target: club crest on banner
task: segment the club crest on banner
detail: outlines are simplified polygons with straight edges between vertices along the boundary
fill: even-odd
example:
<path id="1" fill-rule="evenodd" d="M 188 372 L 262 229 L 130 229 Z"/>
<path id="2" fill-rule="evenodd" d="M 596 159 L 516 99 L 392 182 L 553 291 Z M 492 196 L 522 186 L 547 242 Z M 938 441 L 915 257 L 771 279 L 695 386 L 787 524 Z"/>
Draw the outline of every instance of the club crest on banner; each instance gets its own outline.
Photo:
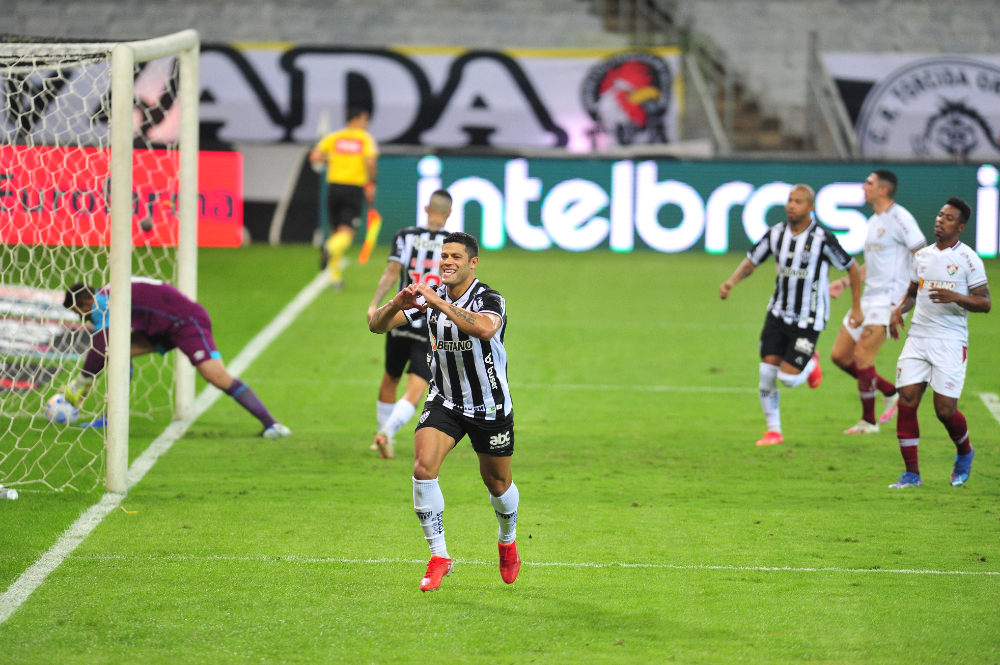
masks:
<path id="1" fill-rule="evenodd" d="M 615 56 L 593 67 L 584 79 L 582 90 L 583 103 L 596 125 L 592 130 L 595 146 L 598 142 L 597 137 L 604 134 L 611 145 L 656 144 L 669 142 L 666 121 L 671 102 L 673 77 L 665 60 L 651 54 L 637 52 Z"/>
<path id="2" fill-rule="evenodd" d="M 898 69 L 878 83 L 867 96 L 859 114 L 857 128 L 861 153 L 868 156 L 901 156 L 910 155 L 929 158 L 989 159 L 1000 155 L 1000 69 L 984 62 L 958 57 L 942 57 L 921 60 Z"/>

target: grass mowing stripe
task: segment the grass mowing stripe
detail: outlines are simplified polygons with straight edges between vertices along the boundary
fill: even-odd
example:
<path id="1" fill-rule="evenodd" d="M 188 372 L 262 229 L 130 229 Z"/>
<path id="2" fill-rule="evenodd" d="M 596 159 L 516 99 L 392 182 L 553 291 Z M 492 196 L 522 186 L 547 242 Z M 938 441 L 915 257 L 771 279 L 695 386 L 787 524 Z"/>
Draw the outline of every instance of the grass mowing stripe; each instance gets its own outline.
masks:
<path id="1" fill-rule="evenodd" d="M 86 510 L 31 567 L 26 570 L 0 597 L 0 626 L 4 623 L 30 596 L 57 567 L 76 549 L 107 515 L 121 504 L 124 495 L 106 492 L 97 503 Z M 296 318 L 325 288 L 328 279 L 322 271 L 259 333 L 251 340 L 229 365 L 229 373 L 238 377 Z M 170 424 L 129 467 L 127 478 L 129 489 L 139 483 L 155 463 L 219 397 L 223 392 L 210 385 L 195 399 L 190 417 Z"/>
<path id="2" fill-rule="evenodd" d="M 755 572 L 838 573 L 876 573 L 918 575 L 947 575 L 1000 576 L 1000 571 L 960 571 L 921 569 L 847 568 L 841 567 L 750 566 L 693 564 L 686 565 L 674 564 L 615 562 L 555 562 L 523 561 L 523 566 L 579 568 L 627 568 L 678 570 L 736 571 Z M 101 560 L 127 561 L 133 559 L 145 561 L 186 561 L 190 560 L 274 563 L 284 562 L 293 563 L 335 563 L 365 565 L 374 564 L 426 564 L 426 559 L 384 558 L 374 558 L 306 557 L 294 555 L 283 556 L 271 555 L 241 556 L 209 555 L 175 555 L 142 557 L 123 555 L 84 555 L 73 558 L 83 560 Z M 464 560 L 455 558 L 455 564 L 496 567 L 497 561 Z"/>
<path id="3" fill-rule="evenodd" d="M 994 393 L 980 393 L 981 398 L 987 408 L 998 422 L 1000 422 L 1000 397 Z"/>
<path id="4" fill-rule="evenodd" d="M 516 390 L 524 389 L 531 390 L 599 391 L 661 392 L 696 393 L 758 393 L 758 388 L 723 386 L 687 386 L 665 385 L 631 385 L 597 384 L 520 383 L 513 382 L 509 385 Z M 283 383 L 372 387 L 381 385 L 379 380 L 309 378 L 298 377 L 281 379 Z M 259 379 L 258 382 L 266 382 L 268 379 Z"/>

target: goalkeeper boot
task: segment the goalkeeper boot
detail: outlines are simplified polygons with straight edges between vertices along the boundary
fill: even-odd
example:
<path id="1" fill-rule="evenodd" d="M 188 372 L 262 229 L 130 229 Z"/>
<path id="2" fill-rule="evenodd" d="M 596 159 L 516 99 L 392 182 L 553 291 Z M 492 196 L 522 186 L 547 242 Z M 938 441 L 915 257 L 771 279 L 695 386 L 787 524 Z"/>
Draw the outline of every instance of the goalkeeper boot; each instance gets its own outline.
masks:
<path id="1" fill-rule="evenodd" d="M 965 455 L 956 455 L 955 461 L 950 481 L 950 484 L 955 487 L 962 486 L 968 481 L 971 471 L 971 467 L 975 451 L 974 448 L 971 452 Z"/>
<path id="2" fill-rule="evenodd" d="M 375 436 L 374 442 L 380 453 L 380 457 L 384 459 L 394 459 L 394 452 L 393 443 L 385 433 L 380 430 Z"/>
<path id="3" fill-rule="evenodd" d="M 502 580 L 507 584 L 511 584 L 517 579 L 521 566 L 521 559 L 517 551 L 516 544 L 513 542 L 509 544 L 498 543 L 499 557 L 499 568 Z"/>
<path id="4" fill-rule="evenodd" d="M 897 482 L 888 486 L 889 488 L 898 489 L 913 487 L 918 487 L 923 485 L 920 475 L 912 472 L 905 472 L 898 478 Z"/>
<path id="5" fill-rule="evenodd" d="M 428 563 L 425 574 L 420 583 L 420 587 L 421 591 L 431 591 L 439 588 L 443 577 L 448 576 L 453 570 L 453 564 L 452 559 L 435 556 L 433 555 Z"/>
<path id="6" fill-rule="evenodd" d="M 781 432 L 773 431 L 767 431 L 763 437 L 755 443 L 758 446 L 764 446 L 780 444 L 784 442 Z"/>
<path id="7" fill-rule="evenodd" d="M 264 430 L 261 434 L 261 438 L 274 439 L 288 437 L 292 434 L 289 428 L 281 423 L 275 422 Z"/>
<path id="8" fill-rule="evenodd" d="M 884 410 L 878 420 L 879 424 L 884 424 L 891 420 L 896 414 L 898 409 L 899 393 L 897 392 L 891 396 L 884 397 Z"/>

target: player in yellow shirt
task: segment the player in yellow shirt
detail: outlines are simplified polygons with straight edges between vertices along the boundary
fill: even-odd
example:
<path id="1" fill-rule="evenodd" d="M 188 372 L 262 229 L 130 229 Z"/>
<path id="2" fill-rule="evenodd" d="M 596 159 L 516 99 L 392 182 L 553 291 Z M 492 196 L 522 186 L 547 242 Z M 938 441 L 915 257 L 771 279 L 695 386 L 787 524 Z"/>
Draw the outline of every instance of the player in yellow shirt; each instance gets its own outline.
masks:
<path id="1" fill-rule="evenodd" d="M 314 168 L 322 169 L 325 164 L 328 190 L 328 207 L 330 224 L 333 232 L 326 244 L 331 283 L 334 288 L 340 288 L 344 285 L 341 264 L 344 254 L 352 243 L 361 218 L 362 201 L 366 200 L 370 207 L 375 201 L 378 149 L 377 143 L 367 131 L 370 115 L 367 111 L 357 108 L 349 108 L 347 127 L 322 138 L 310 153 L 309 159 Z"/>

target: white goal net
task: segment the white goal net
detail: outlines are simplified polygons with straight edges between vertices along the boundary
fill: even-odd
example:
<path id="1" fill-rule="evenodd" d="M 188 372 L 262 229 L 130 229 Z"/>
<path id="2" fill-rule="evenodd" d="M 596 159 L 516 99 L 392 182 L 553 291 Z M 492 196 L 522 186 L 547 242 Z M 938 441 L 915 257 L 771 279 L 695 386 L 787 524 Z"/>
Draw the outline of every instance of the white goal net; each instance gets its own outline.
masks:
<path id="1" fill-rule="evenodd" d="M 197 34 L 191 31 L 165 38 L 127 44 L 46 43 L 8 36 L 0 46 L 0 244 L 0 485 L 90 490 L 107 477 L 108 490 L 123 491 L 130 416 L 162 420 L 174 415 L 194 389 L 189 366 L 181 368 L 181 405 L 176 402 L 175 354 L 142 356 L 129 363 L 127 335 L 115 337 L 115 320 L 129 322 L 130 295 L 114 287 L 138 276 L 168 281 L 194 297 L 196 209 L 197 97 Z M 78 374 L 91 345 L 94 326 L 63 306 L 65 289 L 79 282 L 98 290 L 110 285 L 107 363 L 72 423 L 61 422 L 45 404 Z M 195 161 L 187 157 L 193 145 Z"/>

